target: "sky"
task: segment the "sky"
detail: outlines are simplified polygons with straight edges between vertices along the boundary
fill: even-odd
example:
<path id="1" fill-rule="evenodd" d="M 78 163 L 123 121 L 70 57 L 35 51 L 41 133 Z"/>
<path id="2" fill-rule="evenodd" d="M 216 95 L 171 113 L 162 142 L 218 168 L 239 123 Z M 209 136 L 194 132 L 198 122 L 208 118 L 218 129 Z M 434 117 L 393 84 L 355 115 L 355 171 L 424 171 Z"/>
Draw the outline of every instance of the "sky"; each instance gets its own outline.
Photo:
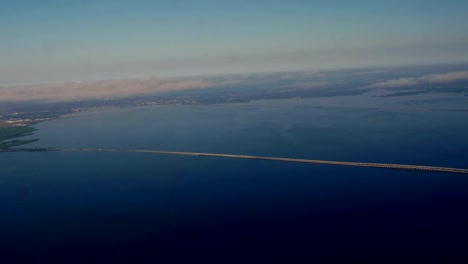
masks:
<path id="1" fill-rule="evenodd" d="M 363 67 L 429 64 L 459 62 L 468 62 L 468 0 L 395 0 L 391 1 L 339 0 L 230 0 L 160 0 L 146 1 L 92 0 L 88 1 L 32 0 L 0 0 L 0 85 L 143 77 L 188 76 L 260 72 L 332 69 Z"/>

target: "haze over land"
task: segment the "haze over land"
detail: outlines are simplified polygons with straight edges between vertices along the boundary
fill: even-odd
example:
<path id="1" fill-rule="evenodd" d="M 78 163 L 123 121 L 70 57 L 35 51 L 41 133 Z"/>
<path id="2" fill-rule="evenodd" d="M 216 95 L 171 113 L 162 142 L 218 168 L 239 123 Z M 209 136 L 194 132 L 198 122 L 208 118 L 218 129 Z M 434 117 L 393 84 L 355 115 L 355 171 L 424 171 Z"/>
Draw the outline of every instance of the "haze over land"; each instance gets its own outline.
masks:
<path id="1" fill-rule="evenodd" d="M 457 92 L 468 92 L 468 65 L 441 65 L 443 66 L 421 67 L 391 68 L 374 70 L 320 71 L 273 73 L 234 75 L 226 75 L 206 77 L 168 78 L 156 78 L 112 80 L 68 82 L 36 85 L 14 86 L 0 87 L 0 102 L 17 102 L 38 101 L 48 102 L 69 101 L 87 99 L 98 99 L 121 98 L 150 95 L 158 95 L 178 91 L 183 95 L 185 90 L 212 88 L 211 92 L 216 93 L 216 88 L 226 89 L 230 88 L 234 93 L 237 87 L 243 87 L 242 92 L 247 88 L 268 87 L 263 89 L 275 91 L 296 90 L 328 90 L 345 86 L 345 90 L 357 90 L 362 89 L 361 93 L 374 89 L 412 89 L 416 88 L 426 90 L 433 85 L 438 85 L 438 92 L 453 92 L 453 84 L 458 86 Z"/>

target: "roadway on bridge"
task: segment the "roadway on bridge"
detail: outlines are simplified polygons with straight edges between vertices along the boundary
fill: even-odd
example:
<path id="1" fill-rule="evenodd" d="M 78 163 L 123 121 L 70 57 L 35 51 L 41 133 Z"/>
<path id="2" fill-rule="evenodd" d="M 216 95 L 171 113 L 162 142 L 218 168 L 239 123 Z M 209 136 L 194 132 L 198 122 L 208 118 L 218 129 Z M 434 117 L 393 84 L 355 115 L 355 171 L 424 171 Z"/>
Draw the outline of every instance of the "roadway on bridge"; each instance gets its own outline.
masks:
<path id="1" fill-rule="evenodd" d="M 120 149 L 100 149 L 78 148 L 69 148 L 65 149 L 46 149 L 52 151 L 81 152 L 123 152 L 140 153 L 159 154 L 172 155 L 195 156 L 216 157 L 240 159 L 245 159 L 266 160 L 287 162 L 306 163 L 334 165 L 344 166 L 363 167 L 405 170 L 419 171 L 434 172 L 455 173 L 468 174 L 468 169 L 444 167 L 413 165 L 398 164 L 376 163 L 355 162 L 335 161 L 324 160 L 302 159 L 293 158 L 273 157 L 263 156 L 241 155 L 230 154 L 212 153 L 188 152 L 167 151 L 157 150 L 142 150 Z"/>

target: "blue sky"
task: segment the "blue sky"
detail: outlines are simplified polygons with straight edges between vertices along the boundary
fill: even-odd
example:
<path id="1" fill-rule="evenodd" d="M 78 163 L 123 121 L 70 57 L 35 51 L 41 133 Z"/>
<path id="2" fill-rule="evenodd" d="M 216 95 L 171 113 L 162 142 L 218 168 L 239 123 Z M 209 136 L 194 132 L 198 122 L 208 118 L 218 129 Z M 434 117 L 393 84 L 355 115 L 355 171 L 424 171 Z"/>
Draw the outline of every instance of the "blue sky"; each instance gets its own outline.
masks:
<path id="1" fill-rule="evenodd" d="M 340 0 L 314 1 L 241 0 L 223 1 L 200 0 L 132 1 L 106 0 L 83 1 L 31 0 L 0 0 L 0 84 L 26 83 L 153 76 L 174 76 L 252 72 L 305 70 L 457 62 L 468 62 L 468 1 L 399 0 L 389 1 Z"/>

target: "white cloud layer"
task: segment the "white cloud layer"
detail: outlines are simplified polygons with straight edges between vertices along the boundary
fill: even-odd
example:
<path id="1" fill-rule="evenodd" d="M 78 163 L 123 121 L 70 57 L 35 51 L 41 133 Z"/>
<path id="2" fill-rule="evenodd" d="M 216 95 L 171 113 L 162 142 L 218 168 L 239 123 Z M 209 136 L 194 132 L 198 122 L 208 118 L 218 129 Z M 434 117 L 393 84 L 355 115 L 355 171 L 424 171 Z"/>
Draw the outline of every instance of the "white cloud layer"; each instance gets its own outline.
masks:
<path id="1" fill-rule="evenodd" d="M 211 88 L 222 87 L 232 85 L 267 85 L 272 88 L 279 88 L 283 87 L 285 81 L 290 84 L 284 87 L 316 88 L 326 86 L 330 83 L 322 80 L 318 80 L 326 75 L 318 72 L 292 72 L 290 73 L 272 73 L 207 77 L 203 78 L 199 77 L 171 79 L 148 78 L 144 79 L 116 80 L 90 81 L 68 82 L 38 85 L 26 85 L 20 86 L 0 87 L 0 102 L 37 101 L 71 101 L 81 99 L 100 99 L 110 97 L 115 98 L 153 94 L 161 92 L 203 88 Z"/>
<path id="2" fill-rule="evenodd" d="M 235 83 L 235 81 L 229 80 L 215 81 L 211 80 L 209 81 L 200 79 L 182 80 L 174 80 L 170 81 L 153 78 L 152 79 L 130 80 L 85 81 L 80 82 L 60 83 L 30 86 L 0 87 L 0 102 L 27 101 L 38 101 L 42 100 L 53 101 L 67 101 L 79 99 L 101 98 L 110 97 L 120 97 L 142 95 L 166 91 L 171 91 L 189 89 L 219 87 Z"/>
<path id="3" fill-rule="evenodd" d="M 449 83 L 451 82 L 462 81 L 468 80 L 468 71 L 460 71 L 456 72 L 452 72 L 433 74 L 425 75 L 420 77 L 414 78 L 402 78 L 385 81 L 372 84 L 363 88 L 387 88 L 409 86 L 413 86 L 423 84 Z"/>
<path id="4" fill-rule="evenodd" d="M 430 83 L 445 83 L 457 81 L 461 81 L 468 80 L 468 71 L 462 71 L 458 72 L 453 72 L 438 74 L 434 74 L 426 75 L 422 77 L 418 78 L 422 81 Z"/>

